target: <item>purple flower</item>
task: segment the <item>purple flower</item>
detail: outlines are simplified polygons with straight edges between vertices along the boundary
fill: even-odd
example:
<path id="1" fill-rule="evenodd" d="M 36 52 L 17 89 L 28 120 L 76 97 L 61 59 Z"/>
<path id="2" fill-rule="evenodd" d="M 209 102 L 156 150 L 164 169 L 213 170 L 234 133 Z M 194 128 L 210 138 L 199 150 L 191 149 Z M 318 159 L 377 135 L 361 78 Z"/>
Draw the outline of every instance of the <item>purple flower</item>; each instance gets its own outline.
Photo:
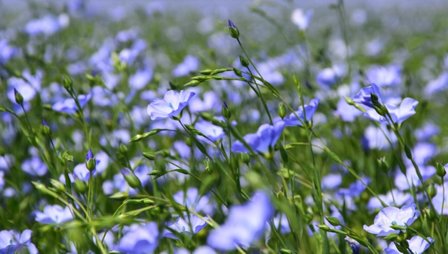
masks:
<path id="1" fill-rule="evenodd" d="M 0 42 L 0 65 L 5 64 L 12 58 L 18 54 L 19 49 L 16 48 L 9 45 L 7 40 L 3 39 L 1 39 Z"/>
<path id="2" fill-rule="evenodd" d="M 331 86 L 335 84 L 339 81 L 341 75 L 339 70 L 332 68 L 325 68 L 318 73 L 316 77 L 316 81 L 319 85 L 323 87 L 327 87 Z"/>
<path id="3" fill-rule="evenodd" d="M 433 239 L 429 237 L 428 241 L 423 238 L 419 236 L 415 236 L 408 240 L 407 241 L 412 254 L 421 254 L 425 252 L 434 241 Z M 400 254 L 403 253 L 399 251 L 396 246 L 393 242 L 383 251 L 387 254 Z"/>
<path id="4" fill-rule="evenodd" d="M 22 170 L 28 174 L 34 176 L 42 176 L 46 174 L 48 170 L 48 169 L 45 163 L 37 156 L 33 156 L 29 159 L 25 160 L 22 164 Z"/>
<path id="5" fill-rule="evenodd" d="M 163 99 L 157 99 L 147 106 L 147 111 L 152 121 L 153 120 L 166 118 L 173 117 L 179 115 L 182 110 L 186 107 L 195 94 L 194 92 L 181 91 L 179 92 L 172 90 L 166 92 Z"/>
<path id="6" fill-rule="evenodd" d="M 178 77 L 187 75 L 194 71 L 196 71 L 199 67 L 199 60 L 198 58 L 194 56 L 189 55 L 184 58 L 183 62 L 178 65 L 172 72 L 173 76 Z"/>
<path id="7" fill-rule="evenodd" d="M 273 216 L 274 209 L 268 196 L 264 191 L 258 191 L 253 196 L 246 204 L 231 207 L 226 222 L 220 227 L 211 231 L 207 239 L 208 245 L 216 249 L 223 251 L 230 251 L 236 249 L 238 246 L 247 247 L 252 243 L 261 237 L 267 225 L 267 223 Z"/>
<path id="8" fill-rule="evenodd" d="M 313 15 L 313 11 L 311 10 L 303 11 L 305 10 L 300 9 L 295 9 L 292 13 L 291 15 L 291 19 L 292 23 L 296 25 L 300 30 L 306 30 L 308 27 Z"/>
<path id="9" fill-rule="evenodd" d="M 153 70 L 150 68 L 146 68 L 148 69 L 143 69 L 139 70 L 129 78 L 129 83 L 130 87 L 136 90 L 139 90 L 145 87 L 149 82 L 152 78 L 153 74 Z"/>
<path id="10" fill-rule="evenodd" d="M 381 87 L 394 86 L 399 85 L 401 82 L 401 71 L 399 67 L 394 65 L 390 65 L 392 66 L 374 66 L 370 68 L 366 71 L 366 75 L 369 82 L 372 83 L 376 84 Z"/>
<path id="11" fill-rule="evenodd" d="M 392 233 L 399 233 L 400 231 L 391 227 L 394 226 L 401 226 L 406 227 L 411 225 L 419 216 L 419 212 L 414 204 L 411 205 L 402 207 L 403 208 L 390 207 L 386 207 L 381 210 L 377 215 L 374 220 L 374 224 L 368 226 L 364 225 L 364 230 L 372 234 L 382 237 L 386 236 Z"/>
<path id="12" fill-rule="evenodd" d="M 52 109 L 55 111 L 64 113 L 69 114 L 75 114 L 78 108 L 77 107 L 75 100 L 72 98 L 68 98 L 57 102 L 53 104 Z M 78 95 L 78 100 L 81 107 L 82 108 L 86 105 L 91 98 L 91 94 L 86 94 L 88 95 Z"/>
<path id="13" fill-rule="evenodd" d="M 303 106 L 299 106 L 299 109 L 295 112 L 284 118 L 284 120 L 285 126 L 303 126 L 304 123 L 311 120 L 317 108 L 319 103 L 319 99 L 312 99 L 309 104 Z M 305 113 L 303 109 L 303 107 L 305 109 Z"/>
<path id="14" fill-rule="evenodd" d="M 60 224 L 69 221 L 73 219 L 73 216 L 69 208 L 67 207 L 64 208 L 58 205 L 47 205 L 42 212 L 39 211 L 35 212 L 35 220 L 40 223 L 45 224 Z"/>
<path id="15" fill-rule="evenodd" d="M 269 148 L 274 146 L 281 135 L 286 123 L 282 121 L 277 121 L 274 125 L 264 124 L 259 127 L 257 133 L 249 134 L 243 137 L 245 141 L 254 151 L 262 153 L 268 152 Z M 232 152 L 249 152 L 246 148 L 240 141 L 236 141 L 232 146 Z"/>
<path id="16" fill-rule="evenodd" d="M 210 139 L 210 141 L 215 142 L 219 140 L 224 136 L 224 132 L 222 128 L 211 123 L 206 121 L 200 121 L 195 124 L 195 128 L 200 132 Z M 200 137 L 198 138 L 203 139 L 205 139 L 206 138 Z"/>
<path id="17" fill-rule="evenodd" d="M 386 205 L 391 206 L 397 206 L 408 205 L 412 203 L 413 201 L 411 194 L 402 192 L 396 189 L 391 190 L 391 191 L 384 195 L 380 195 L 378 196 Z M 372 197 L 369 201 L 367 206 L 369 210 L 373 210 L 382 208 L 383 207 L 378 198 L 374 197 Z"/>
<path id="18" fill-rule="evenodd" d="M 14 253 L 21 252 L 25 247 L 28 248 L 28 252 L 31 254 L 35 254 L 39 252 L 38 251 L 34 244 L 31 242 L 31 238 L 32 230 L 27 229 L 20 233 L 13 230 L 4 230 L 0 231 L 0 253 Z"/>
<path id="19" fill-rule="evenodd" d="M 69 22 L 69 18 L 67 14 L 62 14 L 57 17 L 51 16 L 46 16 L 39 19 L 32 20 L 27 23 L 25 27 L 25 32 L 31 36 L 44 35 L 51 35 L 68 26 Z"/>
<path id="20" fill-rule="evenodd" d="M 168 238 L 177 239 L 177 237 L 172 231 L 179 233 L 196 234 L 200 232 L 207 224 L 206 220 L 203 219 L 195 215 L 191 214 L 188 217 L 187 214 L 184 214 L 184 217 L 178 217 L 174 222 L 170 222 L 167 226 L 170 230 L 168 230 L 168 229 L 163 232 L 163 236 Z"/>
<path id="21" fill-rule="evenodd" d="M 448 187 L 446 184 L 447 183 L 442 183 L 445 184 L 445 189 L 441 186 L 440 185 L 436 187 L 436 195 L 432 198 L 432 202 L 437 213 L 441 215 L 448 215 Z M 445 169 L 447 169 L 446 165 L 445 164 Z"/>
<path id="22" fill-rule="evenodd" d="M 419 102 L 414 99 L 410 98 L 405 98 L 402 100 L 395 98 L 382 98 L 381 94 L 380 89 L 377 85 L 373 84 L 369 86 L 362 89 L 353 97 L 353 101 L 367 107 L 365 108 L 366 112 L 364 114 L 371 119 L 381 123 L 386 123 L 390 124 L 390 120 L 393 123 L 399 124 L 401 123 L 416 113 L 415 108 Z M 378 105 L 373 105 L 372 98 L 372 94 L 378 98 L 378 103 L 382 105 L 386 108 L 389 113 L 391 119 L 387 119 L 385 115 L 380 115 L 375 108 Z"/>
<path id="23" fill-rule="evenodd" d="M 200 196 L 199 193 L 198 189 L 194 188 L 190 188 L 188 189 L 187 189 L 186 193 L 182 191 L 177 192 L 173 197 L 176 202 L 185 206 L 188 208 L 193 210 L 197 212 L 203 212 L 208 215 L 212 215 L 214 208 L 210 200 L 207 196 Z"/>
<path id="24" fill-rule="evenodd" d="M 153 222 L 149 222 L 141 225 L 135 224 L 125 228 L 125 232 L 118 245 L 117 248 L 120 252 L 125 253 L 133 253 L 137 254 L 152 253 L 154 252 L 158 245 L 158 240 L 159 234 L 157 224 Z"/>

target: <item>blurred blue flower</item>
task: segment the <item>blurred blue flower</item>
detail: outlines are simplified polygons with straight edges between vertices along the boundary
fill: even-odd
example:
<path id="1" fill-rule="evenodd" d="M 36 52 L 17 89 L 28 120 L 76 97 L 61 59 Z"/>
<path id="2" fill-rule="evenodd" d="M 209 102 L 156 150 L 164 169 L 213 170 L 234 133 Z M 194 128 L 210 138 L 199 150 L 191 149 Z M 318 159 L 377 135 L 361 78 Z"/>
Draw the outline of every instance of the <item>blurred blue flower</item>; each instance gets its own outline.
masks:
<path id="1" fill-rule="evenodd" d="M 429 237 L 428 241 L 423 238 L 419 236 L 415 236 L 408 240 L 407 240 L 411 254 L 421 254 L 425 252 L 430 246 L 434 241 L 433 239 Z M 392 242 L 388 247 L 384 249 L 385 254 L 403 254 L 397 248 L 394 242 Z"/>
<path id="2" fill-rule="evenodd" d="M 279 121 L 273 124 L 275 125 L 264 124 L 260 126 L 256 133 L 244 135 L 244 140 L 254 151 L 262 153 L 268 152 L 270 147 L 274 146 L 280 137 L 285 126 L 285 124 L 283 121 Z M 232 146 L 232 152 L 248 152 L 247 148 L 239 141 L 236 141 Z"/>
<path id="3" fill-rule="evenodd" d="M 154 252 L 158 245 L 158 239 L 159 235 L 158 228 L 157 224 L 153 222 L 148 223 L 140 224 L 134 224 L 128 227 L 125 227 L 123 236 L 117 245 L 117 249 L 122 253 L 129 254 L 145 254 Z"/>
<path id="4" fill-rule="evenodd" d="M 400 171 L 398 171 L 394 179 L 395 186 L 400 190 L 405 190 L 409 189 L 413 186 L 416 187 L 421 185 L 422 184 L 416 172 L 415 167 L 411 164 L 407 167 L 406 172 L 406 174 L 404 174 Z M 436 174 L 436 168 L 430 165 L 424 166 L 426 165 L 418 165 L 423 179 L 423 181 L 425 181 L 429 179 L 434 175 Z"/>
<path id="5" fill-rule="evenodd" d="M 24 29 L 27 34 L 31 36 L 44 35 L 48 36 L 53 34 L 66 27 L 69 25 L 69 16 L 65 14 L 62 14 L 57 17 L 49 15 L 41 18 L 29 21 L 25 26 L 25 29 Z"/>
<path id="6" fill-rule="evenodd" d="M 166 118 L 173 117 L 179 115 L 182 110 L 186 107 L 191 99 L 195 96 L 195 92 L 182 91 L 178 92 L 173 90 L 168 90 L 165 94 L 163 99 L 157 99 L 148 105 L 147 111 L 152 121 L 153 120 Z"/>
<path id="7" fill-rule="evenodd" d="M 390 227 L 395 226 L 401 226 L 406 227 L 412 225 L 417 218 L 421 215 L 414 204 L 400 208 L 394 207 L 386 207 L 380 210 L 380 211 L 376 216 L 374 220 L 374 224 L 370 225 L 371 226 L 364 225 L 364 230 L 372 234 L 382 237 L 386 236 L 392 233 L 398 234 L 401 231 Z"/>
<path id="8" fill-rule="evenodd" d="M 145 68 L 147 69 L 143 69 L 136 71 L 133 75 L 129 77 L 129 84 L 132 89 L 139 90 L 143 88 L 149 83 L 152 78 L 153 74 L 153 70 L 150 68 Z"/>
<path id="9" fill-rule="evenodd" d="M 163 237 L 169 237 L 167 238 L 177 239 L 177 236 L 171 231 L 174 231 L 181 234 L 196 234 L 200 232 L 207 224 L 206 220 L 199 217 L 195 215 L 191 214 L 187 215 L 186 213 L 182 216 L 184 217 L 179 217 L 174 221 L 167 224 L 168 229 L 166 229 L 163 233 Z"/>
<path id="10" fill-rule="evenodd" d="M 64 208 L 58 205 L 47 205 L 42 212 L 38 211 L 35 212 L 35 220 L 40 223 L 45 224 L 60 224 L 69 221 L 73 219 L 73 216 L 69 208 L 67 207 Z"/>
<path id="11" fill-rule="evenodd" d="M 46 174 L 48 170 L 48 169 L 45 163 L 38 156 L 34 155 L 32 157 L 24 161 L 21 166 L 23 171 L 32 176 L 42 176 Z"/>
<path id="12" fill-rule="evenodd" d="M 66 98 L 68 99 L 63 99 L 53 104 L 52 109 L 55 111 L 68 114 L 75 114 L 77 110 L 77 106 L 75 100 L 72 98 Z M 78 95 L 78 100 L 81 107 L 82 108 L 88 103 L 91 98 L 91 94 L 86 94 L 88 95 Z"/>
<path id="13" fill-rule="evenodd" d="M 390 131 L 383 126 L 376 127 L 374 126 L 369 126 L 365 129 L 364 134 L 362 140 L 363 148 L 367 150 L 370 149 L 386 150 L 391 148 L 397 141 L 397 137 L 394 135 L 392 131 Z"/>
<path id="14" fill-rule="evenodd" d="M 336 68 L 325 68 L 319 72 L 316 77 L 316 82 L 322 87 L 328 87 L 333 85 L 337 83 L 340 79 L 342 75 L 341 76 L 341 71 Z"/>
<path id="15" fill-rule="evenodd" d="M 411 194 L 409 193 L 402 192 L 396 189 L 393 189 L 384 195 L 378 195 L 379 198 L 388 206 L 395 206 L 400 207 L 404 205 L 409 205 L 413 202 L 413 198 Z M 378 199 L 377 197 L 371 197 L 367 205 L 367 208 L 371 211 L 382 208 L 383 207 L 381 203 Z"/>
<path id="16" fill-rule="evenodd" d="M 7 94 L 8 98 L 11 102 L 15 103 L 15 95 L 14 90 L 15 90 L 22 95 L 23 99 L 25 105 L 30 101 L 36 96 L 37 92 L 41 90 L 41 85 L 43 76 L 43 72 L 39 70 L 33 75 L 29 70 L 24 70 L 22 74 L 23 78 L 13 77 L 9 78 L 7 82 L 8 84 Z"/>
<path id="17" fill-rule="evenodd" d="M 357 180 L 351 184 L 350 184 L 348 188 L 341 188 L 337 191 L 337 195 L 343 196 L 346 197 L 356 197 L 360 196 L 362 192 L 366 189 L 368 185 L 371 181 L 370 178 L 366 177 L 362 177 L 361 180 Z"/>
<path id="18" fill-rule="evenodd" d="M 356 118 L 358 116 L 363 113 L 354 107 L 348 104 L 344 98 L 341 98 L 338 102 L 337 106 L 337 110 L 335 111 L 335 115 L 339 117 L 342 120 L 346 122 L 353 122 Z"/>
<path id="19" fill-rule="evenodd" d="M 5 39 L 0 39 L 0 65 L 6 64 L 9 60 L 17 55 L 19 51 L 19 49 L 9 45 L 8 41 Z"/>
<path id="20" fill-rule="evenodd" d="M 400 84 L 401 82 L 401 70 L 399 66 L 393 65 L 389 65 L 391 66 L 373 66 L 369 68 L 366 72 L 366 77 L 369 82 L 377 85 L 381 87 L 396 86 Z"/>
<path id="21" fill-rule="evenodd" d="M 435 124 L 431 122 L 427 122 L 420 128 L 415 130 L 414 133 L 417 140 L 421 141 L 425 141 L 429 140 L 434 136 L 438 135 L 440 132 L 440 127 Z"/>
<path id="22" fill-rule="evenodd" d="M 211 123 L 207 121 L 198 121 L 195 125 L 195 127 L 198 131 L 206 136 L 211 142 L 215 142 L 221 139 L 224 135 L 224 131 L 221 127 L 214 125 Z M 197 137 L 201 140 L 208 141 L 204 137 L 200 136 Z"/>
<path id="23" fill-rule="evenodd" d="M 211 231 L 207 239 L 207 244 L 216 249 L 223 251 L 230 251 L 235 249 L 239 246 L 244 247 L 248 247 L 255 241 L 261 237 L 267 225 L 267 222 L 272 218 L 274 210 L 268 195 L 262 191 L 258 191 L 253 196 L 246 204 L 231 207 L 226 222 L 220 227 Z"/>
<path id="24" fill-rule="evenodd" d="M 340 186 L 340 185 L 342 182 L 342 178 L 341 174 L 328 174 L 324 176 L 323 175 L 321 183 L 323 191 L 324 190 L 331 190 L 335 189 Z"/>
<path id="25" fill-rule="evenodd" d="M 312 118 L 317 108 L 319 103 L 319 99 L 312 99 L 309 104 L 304 105 L 304 107 L 300 106 L 299 105 L 299 109 L 296 112 L 292 113 L 283 119 L 285 124 L 285 126 L 302 126 L 306 122 L 311 121 Z"/>
<path id="26" fill-rule="evenodd" d="M 36 254 L 39 252 L 35 246 L 31 241 L 31 237 L 32 231 L 27 229 L 20 233 L 13 230 L 4 230 L 0 231 L 0 253 L 2 254 L 17 253 L 23 251 L 24 248 L 27 248 L 30 254 Z"/>
<path id="27" fill-rule="evenodd" d="M 190 55 L 189 55 L 185 57 L 182 63 L 181 63 L 177 66 L 175 68 L 172 72 L 173 76 L 177 77 L 189 75 L 190 73 L 195 71 L 198 70 L 199 66 L 200 65 L 199 60 L 197 57 Z"/>
<path id="28" fill-rule="evenodd" d="M 441 74 L 436 78 L 430 81 L 429 81 L 424 90 L 424 94 L 429 98 L 434 95 L 447 89 L 448 87 L 448 72 L 445 72 Z"/>
<path id="29" fill-rule="evenodd" d="M 443 184 L 445 185 L 443 189 L 443 185 L 437 185 L 436 188 L 436 194 L 432 199 L 432 204 L 433 204 L 436 211 L 439 215 L 448 215 L 448 186 L 445 181 Z M 448 165 L 445 165 L 445 170 L 448 170 Z"/>
<path id="30" fill-rule="evenodd" d="M 293 11 L 291 15 L 291 20 L 293 24 L 297 26 L 300 30 L 306 30 L 308 27 L 313 16 L 313 11 L 311 10 L 307 10 L 305 11 L 299 8 L 294 10 Z"/>
<path id="31" fill-rule="evenodd" d="M 186 192 L 180 191 L 175 194 L 174 194 L 173 198 L 176 202 L 185 206 L 189 209 L 191 209 L 194 211 L 199 212 L 203 212 L 207 215 L 212 215 L 213 213 L 214 207 L 210 200 L 208 196 L 203 196 L 201 197 L 197 188 L 188 188 Z"/>

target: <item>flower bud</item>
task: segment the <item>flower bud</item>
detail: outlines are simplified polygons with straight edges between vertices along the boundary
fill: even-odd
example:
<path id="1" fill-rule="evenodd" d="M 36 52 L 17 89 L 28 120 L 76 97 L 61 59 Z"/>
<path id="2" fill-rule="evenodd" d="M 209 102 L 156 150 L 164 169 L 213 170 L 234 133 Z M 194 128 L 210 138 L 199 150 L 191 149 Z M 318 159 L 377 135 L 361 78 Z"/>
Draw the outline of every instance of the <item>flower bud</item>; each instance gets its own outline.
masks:
<path id="1" fill-rule="evenodd" d="M 437 191 L 434 185 L 432 184 L 430 184 L 427 188 L 427 192 L 430 197 L 433 198 L 437 193 Z"/>
<path id="2" fill-rule="evenodd" d="M 86 167 L 89 171 L 93 171 L 96 167 L 96 161 L 92 152 L 90 148 L 86 155 Z"/>
<path id="3" fill-rule="evenodd" d="M 340 222 L 337 218 L 333 217 L 326 217 L 327 221 L 332 225 L 335 226 L 339 226 L 340 224 Z"/>
<path id="4" fill-rule="evenodd" d="M 230 119 L 231 115 L 232 115 L 230 110 L 227 104 L 224 101 L 222 111 L 223 115 L 226 119 Z"/>
<path id="5" fill-rule="evenodd" d="M 235 24 L 229 19 L 228 22 L 228 27 L 230 34 L 232 38 L 237 39 L 239 38 L 239 31 Z"/>
<path id="6" fill-rule="evenodd" d="M 241 56 L 239 57 L 241 65 L 245 67 L 248 67 L 249 66 L 249 62 L 247 58 L 243 56 Z"/>
<path id="7" fill-rule="evenodd" d="M 286 115 L 286 110 L 285 105 L 284 103 L 280 103 L 279 106 L 278 112 L 279 116 L 283 119 Z"/>
<path id="8" fill-rule="evenodd" d="M 436 166 L 436 171 L 438 176 L 442 178 L 445 178 L 443 177 L 447 174 L 446 173 L 445 167 L 448 166 L 448 164 L 447 164 L 444 166 L 439 163 L 437 163 Z"/>
<path id="9" fill-rule="evenodd" d="M 123 175 L 126 181 L 129 185 L 130 187 L 134 188 L 138 188 L 142 186 L 142 185 L 139 179 L 130 169 L 126 168 L 125 168 L 121 170 L 121 172 Z"/>
<path id="10" fill-rule="evenodd" d="M 85 193 L 87 189 L 87 187 L 86 183 L 80 180 L 75 180 L 74 184 L 74 188 L 77 193 Z"/>
<path id="11" fill-rule="evenodd" d="M 20 105 L 23 105 L 23 99 L 24 101 L 23 97 L 20 92 L 18 92 L 14 87 L 14 91 L 15 99 L 16 103 Z"/>
<path id="12" fill-rule="evenodd" d="M 41 129 L 41 131 L 44 135 L 49 136 L 51 134 L 51 130 L 48 124 L 45 120 L 42 120 Z"/>

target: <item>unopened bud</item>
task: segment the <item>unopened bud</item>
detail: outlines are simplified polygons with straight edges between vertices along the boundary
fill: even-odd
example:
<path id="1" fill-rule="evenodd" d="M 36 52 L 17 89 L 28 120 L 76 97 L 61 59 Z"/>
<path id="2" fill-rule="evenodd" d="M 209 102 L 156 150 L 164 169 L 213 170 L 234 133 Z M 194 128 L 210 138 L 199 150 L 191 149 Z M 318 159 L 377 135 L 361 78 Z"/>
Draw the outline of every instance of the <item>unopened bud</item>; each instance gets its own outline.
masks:
<path id="1" fill-rule="evenodd" d="M 240 34 L 238 29 L 234 23 L 229 18 L 228 23 L 228 27 L 230 34 L 232 38 L 237 39 L 239 38 L 239 34 Z"/>
<path id="2" fill-rule="evenodd" d="M 18 92 L 14 87 L 14 94 L 16 103 L 20 105 L 23 105 L 23 99 L 24 101 L 23 97 L 20 92 Z"/>
<path id="3" fill-rule="evenodd" d="M 279 116 L 283 119 L 286 115 L 286 110 L 285 105 L 284 103 L 280 103 L 279 106 L 278 112 Z"/>
<path id="4" fill-rule="evenodd" d="M 337 218 L 333 217 L 326 217 L 327 221 L 332 225 L 335 226 L 339 226 L 340 224 L 340 222 Z"/>
<path id="5" fill-rule="evenodd" d="M 241 65 L 245 67 L 248 67 L 249 66 L 249 62 L 247 58 L 243 56 L 241 56 L 239 57 Z"/>
<path id="6" fill-rule="evenodd" d="M 96 161 L 94 157 L 93 153 L 90 148 L 86 155 L 86 167 L 89 171 L 93 171 L 96 167 Z"/>
<path id="7" fill-rule="evenodd" d="M 448 165 L 447 163 L 444 167 L 442 164 L 438 163 L 436 165 L 436 171 L 438 176 L 442 178 L 444 178 L 445 174 L 446 176 L 446 171 L 445 167 L 448 166 Z"/>
<path id="8" fill-rule="evenodd" d="M 48 124 L 45 120 L 42 120 L 41 129 L 41 131 L 44 135 L 49 136 L 51 134 L 51 130 Z"/>
<path id="9" fill-rule="evenodd" d="M 126 181 L 129 185 L 129 186 L 133 188 L 137 188 L 141 187 L 141 183 L 139 179 L 132 171 L 127 168 L 125 168 L 121 170 L 121 172 L 123 175 Z"/>
<path id="10" fill-rule="evenodd" d="M 74 188 L 77 193 L 85 193 L 87 189 L 87 187 L 86 183 L 80 180 L 76 180 L 74 183 Z"/>

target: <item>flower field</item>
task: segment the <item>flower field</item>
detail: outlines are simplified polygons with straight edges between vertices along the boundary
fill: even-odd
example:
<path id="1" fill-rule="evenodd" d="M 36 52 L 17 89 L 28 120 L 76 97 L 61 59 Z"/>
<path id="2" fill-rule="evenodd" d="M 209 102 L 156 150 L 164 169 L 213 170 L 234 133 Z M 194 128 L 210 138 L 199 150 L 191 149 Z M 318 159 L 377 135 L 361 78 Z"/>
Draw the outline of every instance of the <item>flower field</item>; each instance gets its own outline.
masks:
<path id="1" fill-rule="evenodd" d="M 99 5 L 92 1 L 66 0 L 60 1 L 17 1 L 15 8 L 7 0 L 0 5 L 0 253 L 192 253 L 197 254 L 230 253 L 320 253 L 325 254 L 394 253 L 448 253 L 448 183 L 444 180 L 448 167 L 448 121 L 446 115 L 448 103 L 448 35 L 447 4 L 430 6 L 408 3 L 389 7 L 338 0 L 312 5 L 290 0 L 255 1 L 228 8 L 212 4 L 186 7 L 187 0 L 178 6 L 172 1 L 143 1 L 115 6 L 105 1 Z"/>

